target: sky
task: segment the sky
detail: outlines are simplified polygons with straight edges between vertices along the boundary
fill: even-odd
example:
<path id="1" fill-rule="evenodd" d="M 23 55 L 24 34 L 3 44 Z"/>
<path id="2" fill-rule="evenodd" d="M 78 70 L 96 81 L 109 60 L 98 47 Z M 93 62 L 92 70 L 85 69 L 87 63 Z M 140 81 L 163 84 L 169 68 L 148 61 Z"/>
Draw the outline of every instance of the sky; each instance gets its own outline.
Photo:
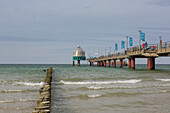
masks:
<path id="1" fill-rule="evenodd" d="M 170 41 L 170 0 L 0 0 L 0 62 L 2 64 L 72 64 L 72 56 L 73 52 L 77 46 L 79 44 L 86 53 L 86 56 L 90 55 L 94 56 L 94 52 L 100 52 L 106 50 L 108 52 L 111 46 L 111 53 L 113 53 L 113 48 L 115 43 L 120 44 L 121 41 L 125 41 L 127 36 L 134 37 L 134 45 L 139 45 L 139 35 L 138 30 L 142 30 L 146 35 L 146 39 L 149 44 L 154 44 L 159 43 L 159 36 L 163 36 L 162 37 L 163 42 Z M 163 63 L 170 64 L 170 58 L 157 58 L 155 63 Z M 146 63 L 146 59 L 137 59 L 135 63 Z M 119 51 L 123 51 L 120 48 Z"/>

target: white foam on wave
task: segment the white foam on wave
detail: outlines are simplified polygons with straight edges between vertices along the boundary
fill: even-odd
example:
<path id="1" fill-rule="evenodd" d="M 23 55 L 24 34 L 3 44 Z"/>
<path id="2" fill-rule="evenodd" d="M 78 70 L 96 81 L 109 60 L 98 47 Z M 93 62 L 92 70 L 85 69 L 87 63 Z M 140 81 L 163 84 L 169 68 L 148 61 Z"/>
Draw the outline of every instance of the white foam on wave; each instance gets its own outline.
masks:
<path id="1" fill-rule="evenodd" d="M 157 79 L 155 80 L 167 82 L 170 81 L 170 79 Z"/>
<path id="2" fill-rule="evenodd" d="M 32 101 L 36 101 L 36 99 L 20 99 L 17 101 L 23 102 Z"/>
<path id="3" fill-rule="evenodd" d="M 167 93 L 169 91 L 167 90 L 164 90 L 160 91 L 160 93 Z"/>
<path id="4" fill-rule="evenodd" d="M 107 86 L 103 87 L 97 86 L 90 86 L 86 88 L 89 88 L 87 89 L 94 90 L 107 89 L 130 89 L 137 88 L 139 87 L 134 87 L 130 86 L 132 87 L 120 86 Z"/>
<path id="5" fill-rule="evenodd" d="M 86 88 L 91 89 L 97 90 L 100 89 L 105 89 L 106 87 L 93 86 L 90 86 Z"/>
<path id="6" fill-rule="evenodd" d="M 42 84 L 41 83 L 37 83 L 25 82 L 16 82 L 11 85 L 20 85 L 33 86 L 41 86 Z"/>
<path id="7" fill-rule="evenodd" d="M 99 94 L 91 94 L 93 95 L 88 95 L 88 97 L 93 98 L 99 97 L 103 95 Z"/>
<path id="8" fill-rule="evenodd" d="M 0 103 L 10 103 L 15 101 L 13 100 L 3 100 L 5 101 L 0 101 Z"/>
<path id="9" fill-rule="evenodd" d="M 101 81 L 89 82 L 91 81 L 78 82 L 64 81 L 62 80 L 58 83 L 61 83 L 67 85 L 95 85 L 108 84 L 118 84 L 116 83 L 123 84 L 132 84 L 137 83 L 142 81 L 139 79 L 132 79 L 130 80 L 124 80 L 110 81 Z"/>
<path id="10" fill-rule="evenodd" d="M 32 101 L 36 101 L 36 99 L 21 99 L 17 100 L 4 100 L 0 101 L 0 103 L 6 103 L 19 102 L 23 102 Z"/>
<path id="11" fill-rule="evenodd" d="M 0 91 L 1 93 L 5 93 L 16 92 L 22 92 L 24 90 L 8 90 L 4 89 L 6 90 L 2 90 Z"/>
<path id="12" fill-rule="evenodd" d="M 158 86 L 162 87 L 169 87 L 170 85 L 170 84 L 165 84 L 161 85 Z"/>

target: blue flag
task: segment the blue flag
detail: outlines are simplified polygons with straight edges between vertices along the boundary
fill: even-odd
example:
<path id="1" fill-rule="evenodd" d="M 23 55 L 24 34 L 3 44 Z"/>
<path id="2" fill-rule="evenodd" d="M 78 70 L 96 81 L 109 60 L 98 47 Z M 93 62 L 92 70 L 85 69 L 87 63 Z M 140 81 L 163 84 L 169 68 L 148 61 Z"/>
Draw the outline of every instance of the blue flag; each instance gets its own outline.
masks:
<path id="1" fill-rule="evenodd" d="M 119 44 L 115 43 L 115 50 L 118 50 L 118 45 Z"/>
<path id="2" fill-rule="evenodd" d="M 124 49 L 125 47 L 125 42 L 123 41 L 121 41 L 121 48 Z"/>
<path id="3" fill-rule="evenodd" d="M 145 33 L 141 32 L 141 40 L 144 41 L 145 41 Z"/>
<path id="4" fill-rule="evenodd" d="M 131 37 L 129 37 L 129 46 L 133 46 L 133 38 Z"/>

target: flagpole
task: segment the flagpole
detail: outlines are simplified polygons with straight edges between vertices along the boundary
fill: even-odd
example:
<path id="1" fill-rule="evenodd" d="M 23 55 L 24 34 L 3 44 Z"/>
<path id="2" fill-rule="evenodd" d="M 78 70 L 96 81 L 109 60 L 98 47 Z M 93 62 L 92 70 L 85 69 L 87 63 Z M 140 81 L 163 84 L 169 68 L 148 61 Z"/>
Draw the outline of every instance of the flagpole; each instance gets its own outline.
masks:
<path id="1" fill-rule="evenodd" d="M 114 51 L 114 55 L 115 53 L 115 46 L 114 48 L 115 44 L 113 47 Z"/>
<path id="2" fill-rule="evenodd" d="M 124 42 L 124 53 L 125 51 L 125 40 Z"/>
<path id="3" fill-rule="evenodd" d="M 128 49 L 128 36 L 126 36 L 127 43 L 126 46 L 127 46 L 126 49 Z"/>
<path id="4" fill-rule="evenodd" d="M 139 47 L 141 53 L 141 32 L 143 31 L 139 30 L 138 33 L 139 31 Z"/>

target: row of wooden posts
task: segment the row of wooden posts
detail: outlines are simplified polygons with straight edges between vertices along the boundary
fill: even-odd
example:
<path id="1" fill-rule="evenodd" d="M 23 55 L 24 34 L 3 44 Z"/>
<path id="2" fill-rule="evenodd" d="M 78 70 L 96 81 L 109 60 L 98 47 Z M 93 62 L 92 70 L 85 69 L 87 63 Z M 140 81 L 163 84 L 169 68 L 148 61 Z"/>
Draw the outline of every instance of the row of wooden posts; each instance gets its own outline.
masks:
<path id="1" fill-rule="evenodd" d="M 50 113 L 51 109 L 51 90 L 52 74 L 52 68 L 51 66 L 48 70 L 47 68 L 46 77 L 44 81 L 44 85 L 39 89 L 39 100 L 37 100 L 37 104 L 33 111 L 31 112 L 34 113 Z"/>

